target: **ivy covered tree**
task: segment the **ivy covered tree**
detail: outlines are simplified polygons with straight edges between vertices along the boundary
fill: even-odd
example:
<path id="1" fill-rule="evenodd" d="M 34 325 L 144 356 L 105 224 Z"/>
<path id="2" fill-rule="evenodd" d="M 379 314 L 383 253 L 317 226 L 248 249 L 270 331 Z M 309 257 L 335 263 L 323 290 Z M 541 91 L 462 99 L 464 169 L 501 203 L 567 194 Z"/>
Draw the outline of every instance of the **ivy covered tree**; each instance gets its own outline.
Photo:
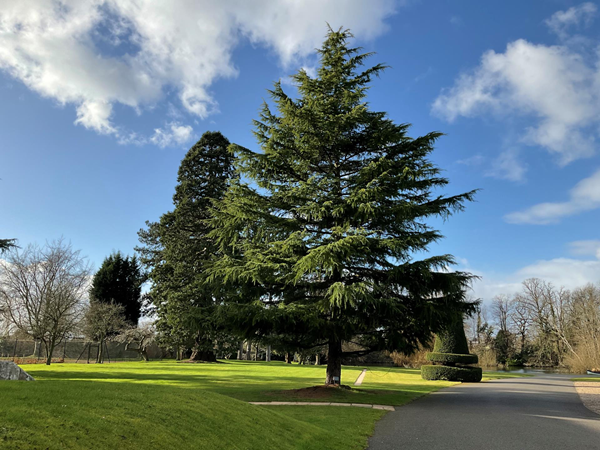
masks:
<path id="1" fill-rule="evenodd" d="M 94 276 L 92 280 L 92 285 L 90 291 L 90 299 L 92 302 L 109 303 L 113 303 L 122 307 L 125 320 L 131 325 L 137 326 L 141 313 L 141 287 L 145 279 L 145 276 L 138 261 L 137 257 L 123 256 L 119 251 L 108 256 L 103 262 L 100 268 Z"/>
<path id="2" fill-rule="evenodd" d="M 450 216 L 473 198 L 474 191 L 447 197 L 440 192 L 449 182 L 429 159 L 440 133 L 434 132 L 412 139 L 408 134 L 409 124 L 394 124 L 384 112 L 372 111 L 365 99 L 371 80 L 384 69 L 384 65 L 362 68 L 367 55 L 349 46 L 350 31 L 330 30 L 319 53 L 320 66 L 314 79 L 303 69 L 293 76 L 299 92 L 297 99 L 286 94 L 278 81 L 270 91 L 276 111 L 265 103 L 254 129 L 261 152 L 234 145 L 231 150 L 239 155 L 240 179 L 236 181 L 213 213 L 213 234 L 227 254 L 215 260 L 212 270 L 213 278 L 240 288 L 248 285 L 256 294 L 228 301 L 229 320 L 248 335 L 274 337 L 296 348 L 327 347 L 326 385 L 340 384 L 342 357 L 382 350 L 409 352 L 428 341 L 455 314 L 469 312 L 473 307 L 463 296 L 472 275 L 447 270 L 455 262 L 451 254 L 415 259 L 443 236 L 427 224 L 430 218 Z M 359 350 L 343 352 L 343 342 L 357 343 Z"/>
<path id="3" fill-rule="evenodd" d="M 222 295 L 217 288 L 206 281 L 206 262 L 218 251 L 213 239 L 208 237 L 211 228 L 207 221 L 213 201 L 221 199 L 234 173 L 233 156 L 228 150 L 229 142 L 220 132 L 205 132 L 201 138 L 187 153 L 180 165 L 174 197 L 174 210 L 161 216 L 159 222 L 147 223 L 147 229 L 139 231 L 139 238 L 142 245 L 137 250 L 141 255 L 143 263 L 148 267 L 151 284 L 149 295 L 152 307 L 157 317 L 156 328 L 163 342 L 176 348 L 191 348 L 191 360 L 216 361 L 214 353 L 215 340 L 221 331 L 215 318 L 214 309 Z"/>

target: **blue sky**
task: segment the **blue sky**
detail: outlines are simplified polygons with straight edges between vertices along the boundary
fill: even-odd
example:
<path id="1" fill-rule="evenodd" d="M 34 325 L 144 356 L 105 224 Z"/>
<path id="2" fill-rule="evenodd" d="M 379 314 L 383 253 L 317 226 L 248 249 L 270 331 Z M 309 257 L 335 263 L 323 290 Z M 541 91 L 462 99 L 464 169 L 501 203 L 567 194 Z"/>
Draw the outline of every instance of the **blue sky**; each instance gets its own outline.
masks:
<path id="1" fill-rule="evenodd" d="M 97 266 L 113 249 L 132 254 L 140 227 L 170 209 L 178 165 L 188 148 L 206 130 L 219 130 L 235 143 L 255 148 L 251 124 L 272 82 L 292 74 L 300 67 L 315 68 L 314 52 L 326 32 L 326 25 L 350 27 L 358 45 L 377 53 L 370 62 L 383 62 L 391 66 L 373 85 L 369 99 L 373 109 L 384 110 L 398 123 L 411 122 L 413 136 L 436 130 L 446 133 L 433 157 L 450 179 L 449 193 L 483 189 L 465 212 L 438 224 L 447 238 L 431 251 L 454 253 L 461 267 L 482 276 L 473 294 L 485 298 L 515 291 L 522 280 L 534 276 L 568 287 L 600 281 L 600 158 L 598 146 L 600 126 L 600 4 L 553 0 L 522 2 L 343 0 L 193 2 L 119 1 L 61 1 L 23 0 L 0 3 L 0 238 L 17 237 L 21 246 L 65 236 Z"/>

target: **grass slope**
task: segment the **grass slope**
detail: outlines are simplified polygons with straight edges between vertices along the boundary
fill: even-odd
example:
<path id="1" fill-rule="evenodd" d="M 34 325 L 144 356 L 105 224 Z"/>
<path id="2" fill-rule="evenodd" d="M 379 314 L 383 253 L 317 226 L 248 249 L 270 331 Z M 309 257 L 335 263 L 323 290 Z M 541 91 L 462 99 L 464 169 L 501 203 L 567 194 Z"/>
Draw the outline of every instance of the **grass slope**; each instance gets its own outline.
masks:
<path id="1" fill-rule="evenodd" d="M 306 406 L 251 406 L 246 401 L 335 401 L 400 405 L 427 393 L 455 383 L 422 381 L 418 370 L 391 368 L 370 368 L 362 386 L 351 390 L 328 390 L 329 398 L 307 398 L 298 390 L 323 383 L 325 367 L 289 365 L 278 363 L 227 362 L 220 364 L 185 364 L 165 361 L 148 363 L 122 363 L 99 365 L 74 364 L 38 365 L 22 366 L 38 380 L 34 382 L 0 382 L 0 449 L 163 449 L 168 448 L 284 450 L 289 449 L 362 449 L 383 411 L 359 408 Z M 345 367 L 343 371 L 344 383 L 351 384 L 363 368 Z"/>

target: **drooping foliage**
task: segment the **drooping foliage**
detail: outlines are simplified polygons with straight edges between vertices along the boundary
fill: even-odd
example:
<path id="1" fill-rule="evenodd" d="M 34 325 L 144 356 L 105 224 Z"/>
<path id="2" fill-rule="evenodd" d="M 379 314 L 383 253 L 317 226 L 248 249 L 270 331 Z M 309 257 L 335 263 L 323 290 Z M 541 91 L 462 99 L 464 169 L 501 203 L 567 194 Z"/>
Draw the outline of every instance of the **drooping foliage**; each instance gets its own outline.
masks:
<path id="1" fill-rule="evenodd" d="M 192 359 L 214 360 L 213 348 L 219 331 L 215 321 L 214 308 L 220 297 L 219 289 L 207 282 L 205 268 L 207 261 L 218 252 L 213 239 L 208 237 L 211 227 L 207 222 L 213 201 L 221 199 L 234 173 L 232 154 L 228 152 L 229 141 L 219 132 L 205 132 L 201 138 L 187 153 L 180 165 L 173 201 L 175 209 L 162 215 L 158 222 L 147 223 L 147 229 L 139 231 L 139 238 L 142 245 L 137 249 L 145 266 L 149 269 L 149 277 L 151 284 L 149 295 L 152 307 L 157 317 L 156 327 L 163 342 L 176 348 L 189 348 L 193 350 Z"/>
<path id="2" fill-rule="evenodd" d="M 131 325 L 136 326 L 141 316 L 141 288 L 145 278 L 139 262 L 136 256 L 131 257 L 127 256 L 123 256 L 119 251 L 108 256 L 104 261 L 102 265 L 93 278 L 90 293 L 90 300 L 102 303 L 112 303 L 122 306 L 125 320 Z"/>
<path id="3" fill-rule="evenodd" d="M 315 78 L 302 69 L 293 77 L 298 89 L 298 98 L 289 96 L 278 81 L 270 92 L 276 110 L 265 104 L 254 128 L 261 151 L 254 151 L 234 145 L 231 150 L 238 154 L 240 175 L 214 213 L 212 236 L 218 239 L 224 255 L 216 260 L 211 271 L 215 280 L 248 291 L 227 306 L 229 320 L 246 333 L 300 348 L 328 346 L 327 384 L 340 382 L 343 342 L 354 342 L 361 348 L 353 354 L 385 349 L 409 352 L 426 341 L 456 312 L 467 312 L 473 307 L 463 299 L 471 274 L 447 270 L 454 262 L 452 255 L 414 257 L 443 236 L 428 224 L 429 218 L 446 218 L 473 198 L 474 192 L 447 196 L 440 191 L 449 183 L 429 158 L 440 133 L 434 132 L 413 139 L 408 135 L 409 124 L 396 124 L 383 112 L 372 111 L 365 99 L 372 80 L 382 72 L 384 65 L 362 68 L 369 55 L 349 46 L 350 32 L 330 30 L 319 53 L 320 65 Z"/>

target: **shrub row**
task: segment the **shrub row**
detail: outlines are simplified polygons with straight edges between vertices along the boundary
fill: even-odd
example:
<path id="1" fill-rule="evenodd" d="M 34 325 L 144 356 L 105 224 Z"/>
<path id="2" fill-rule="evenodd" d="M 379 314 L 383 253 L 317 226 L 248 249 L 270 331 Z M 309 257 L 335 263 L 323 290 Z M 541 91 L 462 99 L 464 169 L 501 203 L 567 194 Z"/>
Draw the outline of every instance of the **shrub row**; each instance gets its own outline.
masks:
<path id="1" fill-rule="evenodd" d="M 443 364 L 476 364 L 478 361 L 478 356 L 474 354 L 461 354 L 449 353 L 431 352 L 426 355 L 426 359 L 431 362 L 435 362 Z"/>
<path id="2" fill-rule="evenodd" d="M 422 365 L 421 370 L 422 378 L 429 380 L 442 380 L 466 382 L 479 382 L 482 378 L 482 369 L 478 367 L 453 367 L 438 365 Z"/>

